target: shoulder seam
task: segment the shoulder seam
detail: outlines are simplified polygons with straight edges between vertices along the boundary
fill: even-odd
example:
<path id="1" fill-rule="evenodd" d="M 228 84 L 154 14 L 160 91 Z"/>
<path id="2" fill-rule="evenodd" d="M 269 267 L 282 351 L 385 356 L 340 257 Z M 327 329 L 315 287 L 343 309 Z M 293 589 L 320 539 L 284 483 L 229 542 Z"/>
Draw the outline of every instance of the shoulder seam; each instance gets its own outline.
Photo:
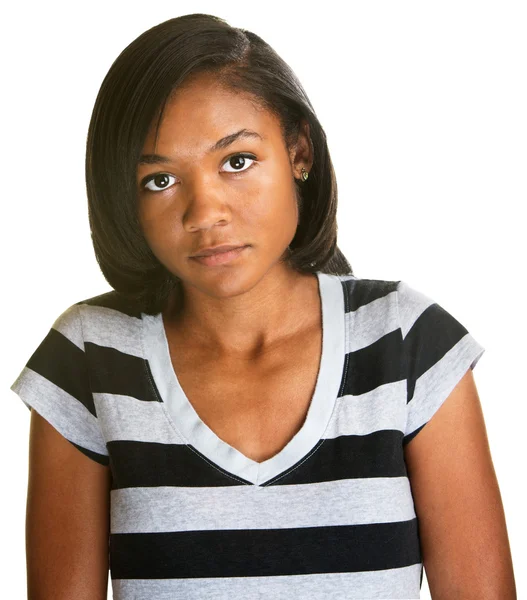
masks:
<path id="1" fill-rule="evenodd" d="M 81 305 L 77 303 L 76 305 L 77 309 L 77 313 L 81 331 L 82 343 L 83 347 L 84 357 L 86 368 L 86 376 L 90 393 L 93 399 L 93 396 L 91 385 L 91 380 L 89 370 L 89 364 L 87 358 L 85 345 L 85 341 L 83 325 L 83 319 L 81 309 Z M 98 419 L 97 410 L 96 404 L 94 400 L 93 405 L 96 419 Z"/>
<path id="2" fill-rule="evenodd" d="M 82 316 L 79 304 L 76 304 L 77 310 L 77 314 L 81 332 L 82 342 L 83 346 L 83 350 L 85 353 L 85 343 L 84 332 L 83 327 Z"/>
<path id="3" fill-rule="evenodd" d="M 396 304 L 397 320 L 398 326 L 401 332 L 401 336 L 404 341 L 404 338 L 402 334 L 401 320 L 400 316 L 399 301 L 399 289 L 401 281 L 397 281 L 396 292 Z"/>
<path id="4" fill-rule="evenodd" d="M 398 280 L 396 288 L 396 304 L 397 320 L 401 337 L 401 350 L 400 361 L 401 375 L 405 383 L 405 423 L 403 433 L 403 440 L 404 438 L 404 432 L 407 428 L 408 420 L 408 373 L 405 348 L 405 338 L 403 337 L 403 333 L 400 315 L 399 302 L 399 288 L 402 280 Z"/>

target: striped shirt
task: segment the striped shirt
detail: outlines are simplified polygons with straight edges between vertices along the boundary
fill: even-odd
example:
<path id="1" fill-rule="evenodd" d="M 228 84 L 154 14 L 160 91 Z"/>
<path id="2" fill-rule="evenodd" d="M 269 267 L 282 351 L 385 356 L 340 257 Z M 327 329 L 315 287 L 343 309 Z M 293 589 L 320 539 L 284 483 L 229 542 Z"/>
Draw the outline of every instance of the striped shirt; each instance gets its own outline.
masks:
<path id="1" fill-rule="evenodd" d="M 317 273 L 322 312 L 322 354 L 315 390 L 303 426 L 279 453 L 258 464 L 222 440 L 201 420 L 182 389 L 173 368 L 161 313 L 150 316 L 131 307 L 114 290 L 73 304 L 58 317 L 11 387 L 29 408 L 33 408 L 86 456 L 112 469 L 109 555 L 114 600 L 272 599 L 287 598 L 318 599 L 419 598 L 423 572 L 418 525 L 403 450 L 432 417 L 468 369 L 474 367 L 485 350 L 455 318 L 433 300 L 404 282 Z"/>

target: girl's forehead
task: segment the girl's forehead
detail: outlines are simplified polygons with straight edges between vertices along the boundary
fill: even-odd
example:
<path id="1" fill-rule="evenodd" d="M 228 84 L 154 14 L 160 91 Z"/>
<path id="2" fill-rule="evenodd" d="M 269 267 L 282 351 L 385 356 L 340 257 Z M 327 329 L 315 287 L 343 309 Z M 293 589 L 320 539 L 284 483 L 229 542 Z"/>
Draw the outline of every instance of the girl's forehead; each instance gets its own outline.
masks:
<path id="1" fill-rule="evenodd" d="M 145 152 L 152 152 L 154 143 L 161 154 L 161 148 L 168 148 L 171 153 L 197 153 L 210 153 L 221 150 L 231 143 L 241 140 L 253 143 L 280 141 L 281 129 L 277 118 L 269 111 L 256 108 L 253 102 L 239 94 L 232 93 L 228 95 L 197 94 L 195 98 L 189 94 L 173 98 L 166 106 L 155 139 L 157 120 L 152 125 L 145 140 Z"/>
<path id="2" fill-rule="evenodd" d="M 247 128 L 243 128 L 226 135 L 219 139 L 205 150 L 206 153 L 211 155 L 215 152 L 228 147 L 239 140 L 257 140 L 263 142 L 266 138 L 256 131 Z M 148 151 L 148 143 L 139 161 L 139 165 L 158 164 L 176 162 L 178 157 L 174 154 L 166 155 L 161 154 L 160 147 L 158 143 L 158 152 Z M 176 144 L 172 143 L 169 152 L 173 153 Z M 163 144 L 163 147 L 168 147 L 168 144 Z"/>

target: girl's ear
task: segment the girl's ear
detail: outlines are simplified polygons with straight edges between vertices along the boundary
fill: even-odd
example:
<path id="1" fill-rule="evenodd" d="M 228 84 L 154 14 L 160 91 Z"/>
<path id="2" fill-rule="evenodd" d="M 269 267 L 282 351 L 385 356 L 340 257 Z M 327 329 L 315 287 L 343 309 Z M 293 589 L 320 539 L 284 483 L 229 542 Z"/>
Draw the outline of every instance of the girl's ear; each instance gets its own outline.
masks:
<path id="1" fill-rule="evenodd" d="M 308 172 L 311 170 L 313 162 L 313 145 L 311 140 L 309 123 L 304 119 L 302 119 L 297 141 L 295 147 L 291 150 L 290 159 L 295 178 L 300 179 L 302 174 L 302 166 Z"/>

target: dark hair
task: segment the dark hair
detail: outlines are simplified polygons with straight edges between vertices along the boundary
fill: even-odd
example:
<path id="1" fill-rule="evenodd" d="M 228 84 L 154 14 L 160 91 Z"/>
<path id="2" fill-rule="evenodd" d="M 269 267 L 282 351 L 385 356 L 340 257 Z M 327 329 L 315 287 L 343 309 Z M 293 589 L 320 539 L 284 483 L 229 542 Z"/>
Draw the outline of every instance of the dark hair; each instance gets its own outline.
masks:
<path id="1" fill-rule="evenodd" d="M 307 182 L 296 181 L 299 223 L 285 260 L 297 271 L 314 273 L 318 271 L 338 275 L 353 274 L 351 266 L 337 246 L 337 184 L 324 131 L 304 90 L 293 71 L 264 40 L 248 30 L 233 27 L 220 17 L 198 13 L 185 15 L 165 21 L 147 30 L 126 47 L 113 63 L 103 81 L 95 102 L 88 131 L 86 153 L 86 180 L 90 229 L 97 262 L 112 288 L 147 314 L 157 314 L 165 308 L 172 291 L 180 290 L 181 280 L 162 265 L 148 245 L 141 228 L 138 214 L 137 167 L 147 134 L 157 117 L 156 140 L 165 105 L 182 85 L 201 73 L 213 73 L 222 85 L 247 94 L 258 104 L 277 116 L 288 148 L 296 141 L 303 118 L 309 123 L 314 161 Z"/>

